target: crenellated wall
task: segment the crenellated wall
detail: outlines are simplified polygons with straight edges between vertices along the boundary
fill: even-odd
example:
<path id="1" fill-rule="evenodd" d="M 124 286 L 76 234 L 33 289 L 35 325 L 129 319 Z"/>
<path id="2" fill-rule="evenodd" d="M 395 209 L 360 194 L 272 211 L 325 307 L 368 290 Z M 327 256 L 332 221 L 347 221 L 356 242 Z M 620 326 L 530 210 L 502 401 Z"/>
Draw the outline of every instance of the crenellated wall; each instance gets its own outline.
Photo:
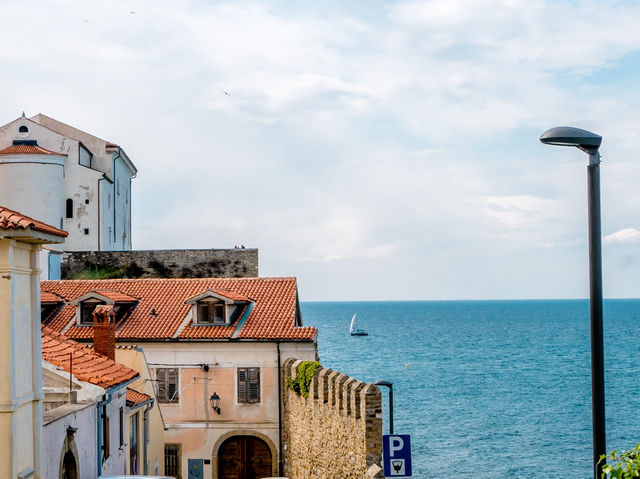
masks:
<path id="1" fill-rule="evenodd" d="M 287 387 L 288 379 L 295 378 L 300 361 L 290 358 L 283 363 L 283 456 L 284 474 L 288 479 L 355 478 L 384 478 L 379 467 L 382 457 L 382 415 L 381 393 L 375 385 L 367 384 L 328 368 L 317 368 L 310 386 L 309 397 L 305 398 Z"/>

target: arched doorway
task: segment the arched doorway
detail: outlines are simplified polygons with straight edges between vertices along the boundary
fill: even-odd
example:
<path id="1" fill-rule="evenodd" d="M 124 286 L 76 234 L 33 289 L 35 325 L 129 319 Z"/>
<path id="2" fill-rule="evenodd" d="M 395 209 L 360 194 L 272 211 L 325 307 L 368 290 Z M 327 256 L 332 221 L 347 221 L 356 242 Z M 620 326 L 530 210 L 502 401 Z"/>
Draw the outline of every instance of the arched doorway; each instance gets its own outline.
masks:
<path id="1" fill-rule="evenodd" d="M 77 466 L 76 458 L 71 450 L 68 450 L 65 454 L 63 460 L 63 466 L 60 474 L 61 479 L 78 479 Z"/>
<path id="2" fill-rule="evenodd" d="M 218 479 L 259 479 L 272 476 L 272 453 L 267 443 L 263 440 L 255 436 L 239 435 L 228 438 L 223 442 L 219 449 L 218 456 Z"/>

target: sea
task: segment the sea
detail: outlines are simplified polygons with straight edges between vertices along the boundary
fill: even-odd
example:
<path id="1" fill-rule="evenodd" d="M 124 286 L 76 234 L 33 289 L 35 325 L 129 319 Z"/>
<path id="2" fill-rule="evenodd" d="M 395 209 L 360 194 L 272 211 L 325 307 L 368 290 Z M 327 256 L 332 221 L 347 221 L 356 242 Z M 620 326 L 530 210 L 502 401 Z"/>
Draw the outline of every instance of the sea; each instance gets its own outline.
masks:
<path id="1" fill-rule="evenodd" d="M 411 435 L 413 478 L 569 478 L 592 479 L 592 449 L 589 302 L 585 300 L 506 301 L 355 302 L 306 302 L 301 305 L 304 324 L 319 327 L 318 346 L 321 364 L 366 382 L 382 379 L 393 382 L 394 406 L 394 433 Z M 640 441 L 640 299 L 604 301 L 604 316 L 607 450 L 631 449 Z M 349 336 L 349 323 L 356 312 L 356 327 L 368 331 L 368 337 Z M 383 433 L 388 433 L 388 389 L 383 388 Z"/>

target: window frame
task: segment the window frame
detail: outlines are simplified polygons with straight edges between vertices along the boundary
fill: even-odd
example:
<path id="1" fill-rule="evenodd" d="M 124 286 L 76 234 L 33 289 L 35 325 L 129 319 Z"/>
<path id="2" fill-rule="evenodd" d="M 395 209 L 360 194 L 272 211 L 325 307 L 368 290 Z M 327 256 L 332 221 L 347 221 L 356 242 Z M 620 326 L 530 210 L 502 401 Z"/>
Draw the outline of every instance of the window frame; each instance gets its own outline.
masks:
<path id="1" fill-rule="evenodd" d="M 261 392 L 260 367 L 238 367 L 236 373 L 236 398 L 238 404 L 257 404 L 261 403 Z"/>
<path id="2" fill-rule="evenodd" d="M 165 475 L 174 477 L 180 479 L 181 477 L 181 466 L 182 452 L 180 443 L 165 443 L 164 446 L 163 456 L 165 469 Z M 175 472 L 167 469 L 167 458 L 168 460 L 167 448 L 174 449 L 176 455 L 170 455 L 175 458 Z"/>
<path id="3" fill-rule="evenodd" d="M 227 315 L 226 304 L 220 301 L 207 301 L 201 300 L 196 303 L 196 319 L 195 324 L 218 326 L 228 325 L 226 316 Z M 217 316 L 216 313 L 216 309 L 221 310 L 221 315 Z"/>
<path id="4" fill-rule="evenodd" d="M 78 318 L 77 325 L 84 326 L 93 326 L 93 312 L 96 306 L 100 305 L 104 305 L 107 303 L 103 301 L 93 301 L 87 300 L 81 302 L 79 306 L 79 311 L 80 317 Z M 90 321 L 85 321 L 85 313 L 90 307 L 92 308 L 89 314 Z"/>
<path id="5" fill-rule="evenodd" d="M 181 390 L 180 392 L 181 372 L 180 368 L 174 367 L 163 367 L 154 369 L 156 392 L 158 403 L 170 405 L 175 404 L 180 404 Z M 169 371 L 175 371 L 175 382 L 174 391 L 171 395 L 172 399 L 170 398 L 171 384 L 169 376 L 168 378 Z"/>

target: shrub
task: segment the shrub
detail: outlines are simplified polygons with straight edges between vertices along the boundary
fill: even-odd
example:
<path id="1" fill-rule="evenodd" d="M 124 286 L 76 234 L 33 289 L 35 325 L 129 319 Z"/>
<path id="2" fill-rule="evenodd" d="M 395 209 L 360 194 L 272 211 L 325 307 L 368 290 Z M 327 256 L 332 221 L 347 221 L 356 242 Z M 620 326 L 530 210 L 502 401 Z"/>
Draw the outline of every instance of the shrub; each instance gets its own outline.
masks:
<path id="1" fill-rule="evenodd" d="M 308 398 L 309 394 L 309 387 L 315 372 L 321 366 L 319 362 L 315 361 L 304 361 L 298 365 L 296 379 L 289 379 L 287 383 L 288 387 L 299 395 Z"/>

